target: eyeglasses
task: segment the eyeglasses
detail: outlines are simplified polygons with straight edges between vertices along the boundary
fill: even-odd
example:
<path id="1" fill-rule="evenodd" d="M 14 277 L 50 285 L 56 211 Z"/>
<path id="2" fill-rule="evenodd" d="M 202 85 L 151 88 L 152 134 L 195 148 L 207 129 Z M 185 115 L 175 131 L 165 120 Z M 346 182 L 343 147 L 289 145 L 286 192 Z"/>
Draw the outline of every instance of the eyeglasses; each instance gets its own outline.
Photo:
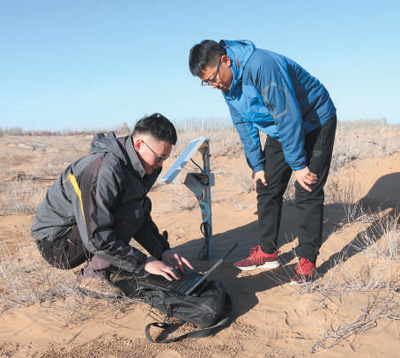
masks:
<path id="1" fill-rule="evenodd" d="M 217 77 L 221 62 L 221 58 L 220 57 L 218 64 L 216 72 L 214 77 L 210 80 L 205 81 L 201 81 L 201 85 L 204 86 L 210 86 L 215 83 L 217 82 Z"/>
<path id="2" fill-rule="evenodd" d="M 165 156 L 159 156 L 144 140 L 143 142 L 154 155 L 155 155 L 157 163 L 159 163 L 166 160 L 170 157 L 169 155 L 167 156 L 163 155 Z"/>

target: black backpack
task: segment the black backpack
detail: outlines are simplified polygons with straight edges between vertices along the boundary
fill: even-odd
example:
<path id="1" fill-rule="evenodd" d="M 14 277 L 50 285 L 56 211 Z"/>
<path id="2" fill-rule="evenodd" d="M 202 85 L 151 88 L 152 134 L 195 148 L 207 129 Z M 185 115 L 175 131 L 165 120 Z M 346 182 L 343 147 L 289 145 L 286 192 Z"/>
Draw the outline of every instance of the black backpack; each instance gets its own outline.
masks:
<path id="1" fill-rule="evenodd" d="M 184 338 L 199 338 L 206 337 L 212 334 L 229 323 L 231 316 L 231 301 L 223 283 L 218 280 L 212 280 L 207 282 L 201 290 L 195 295 L 187 295 L 161 290 L 143 290 L 142 292 L 145 302 L 151 306 L 167 314 L 167 318 L 174 317 L 184 322 L 189 322 L 195 325 L 199 329 L 177 337 L 158 341 L 153 339 L 150 334 L 150 328 L 153 326 L 158 327 L 163 329 L 162 334 L 172 325 L 167 322 L 156 322 L 148 324 L 145 329 L 146 336 L 149 341 L 153 343 L 166 343 L 175 342 Z"/>

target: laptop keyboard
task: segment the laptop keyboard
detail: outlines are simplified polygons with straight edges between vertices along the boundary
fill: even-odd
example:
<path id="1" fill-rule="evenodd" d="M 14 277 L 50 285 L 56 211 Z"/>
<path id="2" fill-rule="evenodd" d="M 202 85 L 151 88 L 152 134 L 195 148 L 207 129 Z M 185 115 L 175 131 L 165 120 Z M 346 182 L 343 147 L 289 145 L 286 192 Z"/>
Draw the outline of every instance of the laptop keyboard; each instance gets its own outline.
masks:
<path id="1" fill-rule="evenodd" d="M 180 278 L 181 279 L 172 281 L 172 283 L 168 281 L 170 284 L 172 289 L 176 291 L 184 293 L 185 292 L 196 282 L 202 277 L 199 273 L 192 271 L 188 271 L 188 270 L 184 272 L 186 273 L 181 274 Z"/>
<path id="2" fill-rule="evenodd" d="M 187 270 L 183 273 L 180 273 L 180 279 L 178 280 L 169 281 L 161 276 L 156 276 L 155 278 L 152 274 L 152 284 L 155 284 L 161 288 L 167 289 L 173 291 L 184 293 L 198 281 L 202 276 L 202 275 L 194 271 Z M 154 278 L 158 281 L 155 282 Z"/>

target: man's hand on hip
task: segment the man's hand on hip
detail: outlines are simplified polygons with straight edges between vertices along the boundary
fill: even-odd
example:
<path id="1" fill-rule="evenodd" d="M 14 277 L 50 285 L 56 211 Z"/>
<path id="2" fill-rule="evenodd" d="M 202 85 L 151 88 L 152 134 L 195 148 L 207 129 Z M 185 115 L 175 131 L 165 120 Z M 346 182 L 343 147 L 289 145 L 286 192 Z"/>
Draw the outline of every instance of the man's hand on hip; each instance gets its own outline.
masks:
<path id="1" fill-rule="evenodd" d="M 265 176 L 265 172 L 264 170 L 260 170 L 262 171 L 253 172 L 252 177 L 254 189 L 256 190 L 257 185 L 257 181 L 260 180 L 263 185 L 267 185 L 267 182 Z"/>
<path id="2" fill-rule="evenodd" d="M 317 175 L 311 172 L 309 168 L 307 167 L 304 168 L 300 170 L 294 171 L 294 175 L 297 182 L 306 190 L 310 192 L 313 190 L 307 185 L 311 185 L 317 183 L 318 179 Z"/>

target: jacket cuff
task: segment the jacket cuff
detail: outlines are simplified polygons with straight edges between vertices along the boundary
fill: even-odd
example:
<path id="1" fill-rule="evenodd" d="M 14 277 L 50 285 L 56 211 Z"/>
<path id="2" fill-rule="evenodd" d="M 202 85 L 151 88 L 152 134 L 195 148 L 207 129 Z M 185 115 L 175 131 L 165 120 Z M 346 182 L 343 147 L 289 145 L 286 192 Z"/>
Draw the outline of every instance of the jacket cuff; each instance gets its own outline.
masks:
<path id="1" fill-rule="evenodd" d="M 140 258 L 138 258 L 137 263 L 134 268 L 133 272 L 136 274 L 140 273 L 143 270 L 147 260 L 147 256 L 141 252 L 139 250 L 140 256 Z"/>
<path id="2" fill-rule="evenodd" d="M 299 165 L 295 167 L 290 167 L 293 169 L 291 170 L 297 171 L 305 168 L 306 166 L 304 163 L 303 165 Z"/>
<path id="3" fill-rule="evenodd" d="M 152 254 L 152 256 L 159 260 L 161 260 L 161 256 L 166 250 L 170 249 L 170 246 L 168 242 L 164 236 L 160 235 L 159 234 L 158 240 L 159 244 L 156 248 Z"/>
<path id="4" fill-rule="evenodd" d="M 253 172 L 257 172 L 260 171 L 265 170 L 264 166 L 262 165 L 260 166 L 259 166 L 252 168 Z"/>

